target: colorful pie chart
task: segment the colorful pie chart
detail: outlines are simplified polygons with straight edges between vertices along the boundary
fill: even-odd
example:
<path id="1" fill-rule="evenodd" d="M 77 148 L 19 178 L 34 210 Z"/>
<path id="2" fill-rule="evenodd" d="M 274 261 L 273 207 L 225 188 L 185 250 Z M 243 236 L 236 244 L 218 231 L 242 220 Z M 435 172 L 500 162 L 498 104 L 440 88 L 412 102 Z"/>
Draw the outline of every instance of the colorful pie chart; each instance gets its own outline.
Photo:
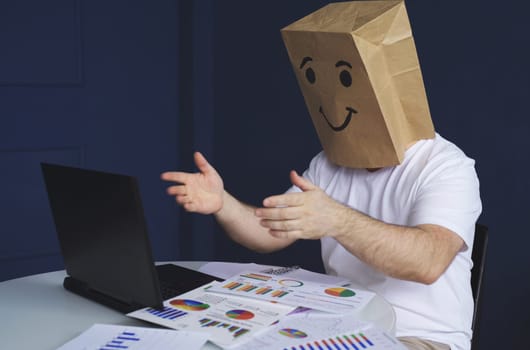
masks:
<path id="1" fill-rule="evenodd" d="M 281 279 L 283 280 L 279 280 L 278 283 L 284 286 L 289 287 L 298 287 L 303 286 L 304 283 L 300 281 L 291 279 Z"/>
<path id="2" fill-rule="evenodd" d="M 288 328 L 284 328 L 279 331 L 279 333 L 285 336 L 292 338 L 303 338 L 307 337 L 307 334 L 299 330 L 295 329 Z"/>
<path id="3" fill-rule="evenodd" d="M 201 311 L 205 310 L 209 308 L 209 305 L 198 301 L 186 299 L 174 299 L 169 302 L 171 305 L 177 308 L 190 311 Z"/>
<path id="4" fill-rule="evenodd" d="M 251 312 L 246 310 L 242 310 L 236 309 L 235 310 L 231 310 L 226 312 L 226 316 L 233 319 L 244 320 L 252 319 L 254 316 L 255 315 Z"/>
<path id="5" fill-rule="evenodd" d="M 355 295 L 355 292 L 349 289 L 338 287 L 334 287 L 336 288 L 329 288 L 325 290 L 325 292 L 326 294 L 338 297 L 351 297 Z"/>

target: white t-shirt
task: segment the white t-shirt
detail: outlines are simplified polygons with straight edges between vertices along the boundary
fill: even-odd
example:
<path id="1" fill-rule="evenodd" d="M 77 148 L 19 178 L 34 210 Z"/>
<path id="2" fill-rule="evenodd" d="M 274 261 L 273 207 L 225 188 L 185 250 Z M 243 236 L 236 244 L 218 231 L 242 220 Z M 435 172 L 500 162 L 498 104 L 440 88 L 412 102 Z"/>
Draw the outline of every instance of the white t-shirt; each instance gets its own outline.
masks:
<path id="1" fill-rule="evenodd" d="M 470 284 L 471 248 L 473 244 L 475 223 L 482 210 L 479 191 L 479 183 L 474 167 L 474 162 L 457 147 L 437 134 L 434 139 L 418 141 L 406 151 L 404 162 L 398 166 L 380 169 L 374 172 L 337 166 L 331 163 L 322 152 L 314 158 L 304 176 L 336 200 L 369 216 L 387 223 L 408 226 L 423 224 L 434 224 L 442 226 L 458 234 L 464 240 L 465 245 L 443 275 L 434 283 L 430 285 L 396 279 L 383 274 L 353 256 L 331 237 L 322 238 L 322 256 L 327 274 L 343 276 L 381 295 L 394 306 L 396 313 L 396 335 L 420 337 L 450 345 L 452 349 L 466 350 L 470 348 L 473 302 Z"/>

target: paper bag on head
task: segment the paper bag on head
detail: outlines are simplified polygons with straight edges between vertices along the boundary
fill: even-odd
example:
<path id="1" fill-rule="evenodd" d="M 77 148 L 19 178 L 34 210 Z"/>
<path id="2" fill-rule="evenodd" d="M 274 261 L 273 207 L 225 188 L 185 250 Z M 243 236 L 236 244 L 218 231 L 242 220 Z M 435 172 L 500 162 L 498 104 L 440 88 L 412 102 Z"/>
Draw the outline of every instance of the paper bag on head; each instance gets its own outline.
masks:
<path id="1" fill-rule="evenodd" d="M 404 2 L 399 1 L 357 1 L 332 3 L 282 29 L 282 36 L 307 106 L 321 143 L 328 158 L 337 165 L 355 168 L 375 168 L 393 166 L 401 163 L 407 146 L 417 140 L 433 138 L 434 132 L 416 50 Z"/>

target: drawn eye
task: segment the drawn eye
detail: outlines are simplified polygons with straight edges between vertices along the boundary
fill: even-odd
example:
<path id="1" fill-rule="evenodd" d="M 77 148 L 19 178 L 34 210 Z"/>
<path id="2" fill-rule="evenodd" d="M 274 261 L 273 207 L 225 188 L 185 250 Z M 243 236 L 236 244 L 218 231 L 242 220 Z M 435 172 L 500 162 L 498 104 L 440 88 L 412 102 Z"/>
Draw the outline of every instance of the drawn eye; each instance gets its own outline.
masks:
<path id="1" fill-rule="evenodd" d="M 352 82 L 352 78 L 350 72 L 344 70 L 340 72 L 339 78 L 341 83 L 344 87 L 348 87 L 351 86 Z"/>
<path id="2" fill-rule="evenodd" d="M 307 68 L 305 72 L 306 79 L 307 79 L 309 83 L 314 84 L 316 80 L 316 78 L 314 70 L 311 68 Z"/>

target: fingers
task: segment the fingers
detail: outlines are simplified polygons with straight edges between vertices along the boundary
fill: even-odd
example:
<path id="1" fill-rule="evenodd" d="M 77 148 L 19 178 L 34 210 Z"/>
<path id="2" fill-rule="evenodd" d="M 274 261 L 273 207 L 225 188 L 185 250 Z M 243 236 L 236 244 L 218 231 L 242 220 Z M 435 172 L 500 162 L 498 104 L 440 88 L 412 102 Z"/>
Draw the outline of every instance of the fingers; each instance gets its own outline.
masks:
<path id="1" fill-rule="evenodd" d="M 189 194 L 189 189 L 185 184 L 186 180 L 186 176 L 181 176 L 182 173 L 168 172 L 161 175 L 162 179 L 167 181 L 171 181 L 179 183 L 178 185 L 168 187 L 166 190 L 167 194 L 171 196 L 174 196 L 176 201 L 179 205 L 184 206 L 192 202 L 192 198 Z"/>
<path id="2" fill-rule="evenodd" d="M 281 231 L 285 232 L 294 231 L 298 231 L 300 228 L 300 221 L 295 219 L 291 220 L 272 220 L 264 219 L 260 221 L 260 225 L 273 231 Z"/>
<path id="3" fill-rule="evenodd" d="M 181 196 L 176 196 L 175 199 L 178 204 L 182 206 L 188 205 L 193 203 L 192 199 L 190 196 L 184 195 L 179 195 Z"/>
<path id="4" fill-rule="evenodd" d="M 190 195 L 184 194 L 186 195 L 179 195 L 175 196 L 175 199 L 177 203 L 187 211 L 190 212 L 194 212 L 197 210 L 197 206 L 193 199 Z"/>
<path id="5" fill-rule="evenodd" d="M 289 193 L 285 194 L 267 197 L 263 202 L 264 207 L 269 207 L 302 206 L 304 203 L 304 197 L 303 193 Z M 303 192 L 315 190 L 319 190 L 320 189 L 308 180 L 303 177 L 298 175 L 296 171 L 292 170 L 290 173 L 291 182 L 296 186 L 300 188 Z"/>
<path id="6" fill-rule="evenodd" d="M 222 206 L 223 202 L 222 198 L 223 188 L 222 180 L 219 175 L 212 166 L 211 166 L 200 152 L 195 152 L 194 157 L 195 165 L 199 168 L 199 172 L 192 173 L 182 172 L 165 172 L 161 174 L 161 179 L 173 183 L 166 190 L 167 194 L 173 196 L 176 202 L 187 211 L 196 212 L 203 214 L 209 214 L 217 212 Z"/>
<path id="7" fill-rule="evenodd" d="M 265 219 L 260 221 L 260 225 L 268 229 L 269 234 L 277 238 L 294 239 L 299 239 L 303 237 L 303 231 L 299 227 L 301 222 L 297 220 L 282 220 L 284 221 L 268 220 Z"/>
<path id="8" fill-rule="evenodd" d="M 195 174 L 184 172 L 176 172 L 168 171 L 170 172 L 165 172 L 161 174 L 161 179 L 166 181 L 170 181 L 179 183 L 184 184 L 188 182 L 191 176 Z M 194 160 L 195 164 L 201 173 L 207 173 L 215 170 L 208 162 L 204 156 L 199 152 L 194 152 Z"/>
<path id="9" fill-rule="evenodd" d="M 284 238 L 297 239 L 302 237 L 302 221 L 300 215 L 300 211 L 298 207 L 287 207 L 285 208 L 257 208 L 255 212 L 257 217 L 261 218 L 260 223 L 261 226 L 268 229 L 271 235 L 277 238 Z"/>
<path id="10" fill-rule="evenodd" d="M 270 234 L 274 237 L 284 239 L 292 239 L 296 240 L 301 238 L 301 231 L 285 231 L 269 230 L 269 234 Z"/>
<path id="11" fill-rule="evenodd" d="M 299 174 L 295 171 L 293 169 L 290 173 L 290 177 L 292 184 L 298 187 L 303 191 L 307 191 L 316 189 L 317 187 L 312 183 L 308 180 L 303 177 L 298 175 Z"/>
<path id="12" fill-rule="evenodd" d="M 176 186 L 172 186 L 167 188 L 167 193 L 172 196 L 176 196 L 175 197 L 176 202 L 182 206 L 188 205 L 189 206 L 193 202 L 191 193 L 189 193 L 189 190 L 187 186 L 183 185 L 178 185 Z"/>
<path id="13" fill-rule="evenodd" d="M 277 195 L 265 198 L 263 202 L 264 207 L 269 207 L 267 208 L 276 207 L 291 207 L 300 206 L 304 204 L 303 193 L 286 193 L 288 194 Z"/>
<path id="14" fill-rule="evenodd" d="M 188 189 L 183 185 L 179 185 L 175 186 L 172 186 L 167 188 L 167 192 L 169 195 L 178 196 L 183 196 L 188 194 Z"/>
<path id="15" fill-rule="evenodd" d="M 201 173 L 206 173 L 210 172 L 215 169 L 208 163 L 208 162 L 204 156 L 199 152 L 195 152 L 194 155 L 194 160 L 197 167 Z"/>
<path id="16" fill-rule="evenodd" d="M 296 219 L 300 217 L 300 211 L 298 207 L 285 207 L 283 208 L 257 208 L 255 211 L 255 215 L 263 219 L 276 220 L 291 220 Z"/>
<path id="17" fill-rule="evenodd" d="M 293 239 L 318 239 L 323 235 L 313 229 L 316 226 L 311 222 L 312 218 L 318 217 L 318 213 L 311 209 L 322 199 L 321 190 L 310 181 L 298 175 L 296 171 L 291 171 L 290 176 L 291 182 L 302 190 L 302 192 L 282 194 L 268 197 L 263 200 L 263 208 L 257 208 L 254 213 L 260 219 L 260 225 L 268 230 L 269 234 L 276 238 Z"/>
<path id="18" fill-rule="evenodd" d="M 190 174 L 182 172 L 165 172 L 161 174 L 161 179 L 165 181 L 175 182 L 177 183 L 184 184 L 188 181 Z"/>

